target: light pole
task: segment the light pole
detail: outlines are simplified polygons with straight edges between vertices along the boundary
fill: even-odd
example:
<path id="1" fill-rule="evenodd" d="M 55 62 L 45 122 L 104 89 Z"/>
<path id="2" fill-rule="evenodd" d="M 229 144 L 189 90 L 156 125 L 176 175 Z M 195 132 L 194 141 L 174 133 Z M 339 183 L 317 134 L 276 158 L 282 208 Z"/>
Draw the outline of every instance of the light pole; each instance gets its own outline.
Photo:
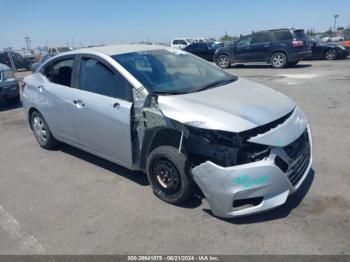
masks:
<path id="1" fill-rule="evenodd" d="M 335 35 L 336 31 L 336 21 L 339 16 L 338 13 L 337 15 L 333 15 L 334 19 L 334 31 L 333 29 Z"/>

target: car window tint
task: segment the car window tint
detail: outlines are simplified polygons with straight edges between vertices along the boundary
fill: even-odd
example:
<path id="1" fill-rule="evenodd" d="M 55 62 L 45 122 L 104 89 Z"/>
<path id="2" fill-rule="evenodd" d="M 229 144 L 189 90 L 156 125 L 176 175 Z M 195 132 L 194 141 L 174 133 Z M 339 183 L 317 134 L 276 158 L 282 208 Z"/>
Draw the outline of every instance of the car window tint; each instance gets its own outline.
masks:
<path id="1" fill-rule="evenodd" d="M 242 37 L 244 38 L 240 39 L 237 45 L 238 46 L 243 46 L 250 45 L 252 38 L 252 36 L 245 36 L 247 37 Z"/>
<path id="2" fill-rule="evenodd" d="M 88 58 L 84 58 L 81 63 L 80 84 L 80 88 L 83 90 L 98 94 L 121 99 L 128 100 L 129 95 L 130 85 L 124 77 L 117 73 L 113 72 L 106 66 L 97 60 Z M 140 63 L 138 66 L 143 68 L 147 71 L 147 64 Z"/>
<path id="3" fill-rule="evenodd" d="M 276 39 L 276 40 L 280 41 L 293 40 L 293 36 L 291 32 L 288 30 L 284 30 L 282 31 L 276 31 L 275 30 L 274 35 Z"/>
<path id="4" fill-rule="evenodd" d="M 70 57 L 70 59 L 61 60 L 53 64 L 48 65 L 44 70 L 44 73 L 46 77 L 47 77 L 49 81 L 57 84 L 66 86 L 70 87 L 71 85 L 72 72 L 73 68 L 74 59 Z"/>
<path id="5" fill-rule="evenodd" d="M 253 44 L 264 43 L 269 42 L 271 41 L 269 35 L 266 33 L 262 33 L 264 34 L 256 34 L 254 35 L 252 40 L 251 43 Z"/>
<path id="6" fill-rule="evenodd" d="M 175 45 L 186 45 L 187 44 L 186 41 L 182 40 L 174 40 L 173 43 Z"/>

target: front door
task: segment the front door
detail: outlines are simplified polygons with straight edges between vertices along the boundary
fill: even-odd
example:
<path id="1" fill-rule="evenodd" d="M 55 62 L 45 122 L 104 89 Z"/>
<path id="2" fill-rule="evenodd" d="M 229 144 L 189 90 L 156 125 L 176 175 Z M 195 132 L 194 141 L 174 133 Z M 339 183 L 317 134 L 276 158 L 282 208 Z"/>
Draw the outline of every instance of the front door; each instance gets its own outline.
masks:
<path id="1" fill-rule="evenodd" d="M 242 38 L 236 43 L 235 50 L 236 60 L 239 62 L 247 62 L 251 61 L 251 49 L 250 45 L 252 38 L 253 37 L 249 35 Z"/>
<path id="2" fill-rule="evenodd" d="M 105 156 L 115 161 L 124 166 L 129 167 L 132 165 L 132 149 L 130 123 L 132 103 L 131 100 L 131 86 L 117 71 L 104 61 L 98 58 L 86 57 L 82 57 L 80 64 L 80 92 L 74 101 L 76 109 L 74 117 L 78 143 L 87 148 Z"/>

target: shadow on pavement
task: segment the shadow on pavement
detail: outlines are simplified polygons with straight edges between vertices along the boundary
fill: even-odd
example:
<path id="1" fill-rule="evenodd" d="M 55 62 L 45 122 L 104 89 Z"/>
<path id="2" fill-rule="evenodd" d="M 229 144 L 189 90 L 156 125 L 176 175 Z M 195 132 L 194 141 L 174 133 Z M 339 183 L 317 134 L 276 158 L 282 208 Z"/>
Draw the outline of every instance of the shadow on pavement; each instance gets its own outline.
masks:
<path id="1" fill-rule="evenodd" d="M 149 186 L 149 183 L 147 177 L 143 172 L 137 171 L 133 171 L 125 168 L 109 161 L 81 150 L 72 146 L 66 144 L 62 144 L 56 149 L 73 156 L 79 158 L 92 164 L 100 167 L 114 173 L 115 174 L 126 178 L 142 186 Z"/>
<path id="2" fill-rule="evenodd" d="M 13 104 L 8 104 L 5 102 L 0 102 L 0 112 L 3 112 L 11 110 L 17 109 L 22 107 L 22 103 L 20 102 Z"/>
<path id="3" fill-rule="evenodd" d="M 231 66 L 230 69 L 274 69 L 268 64 L 236 64 L 238 65 Z M 282 68 L 283 71 L 284 70 L 292 69 L 305 68 L 313 66 L 310 64 L 296 64 L 298 65 Z M 277 69 L 277 70 L 281 70 L 282 69 Z"/>

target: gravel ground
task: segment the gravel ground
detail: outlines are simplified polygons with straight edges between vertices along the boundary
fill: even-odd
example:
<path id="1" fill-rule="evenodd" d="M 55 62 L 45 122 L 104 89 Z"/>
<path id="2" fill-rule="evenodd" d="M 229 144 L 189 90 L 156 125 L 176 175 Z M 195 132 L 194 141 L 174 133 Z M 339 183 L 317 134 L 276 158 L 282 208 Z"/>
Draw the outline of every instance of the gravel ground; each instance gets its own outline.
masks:
<path id="1" fill-rule="evenodd" d="M 66 145 L 52 151 L 45 151 L 38 146 L 30 130 L 20 105 L 12 106 L 0 104 L 0 254 L 190 254 L 350 254 L 350 189 L 350 59 L 339 61 L 306 61 L 293 68 L 275 70 L 265 66 L 240 66 L 227 69 L 233 74 L 268 85 L 294 99 L 303 109 L 310 120 L 314 143 L 314 162 L 312 171 L 298 192 L 290 198 L 284 206 L 263 214 L 231 220 L 222 220 L 212 216 L 205 210 L 209 207 L 204 199 L 194 198 L 184 206 L 172 206 L 161 201 L 154 196 L 144 174 L 129 171 L 119 166 Z M 28 72 L 19 72 L 17 77 L 22 78 Z"/>

